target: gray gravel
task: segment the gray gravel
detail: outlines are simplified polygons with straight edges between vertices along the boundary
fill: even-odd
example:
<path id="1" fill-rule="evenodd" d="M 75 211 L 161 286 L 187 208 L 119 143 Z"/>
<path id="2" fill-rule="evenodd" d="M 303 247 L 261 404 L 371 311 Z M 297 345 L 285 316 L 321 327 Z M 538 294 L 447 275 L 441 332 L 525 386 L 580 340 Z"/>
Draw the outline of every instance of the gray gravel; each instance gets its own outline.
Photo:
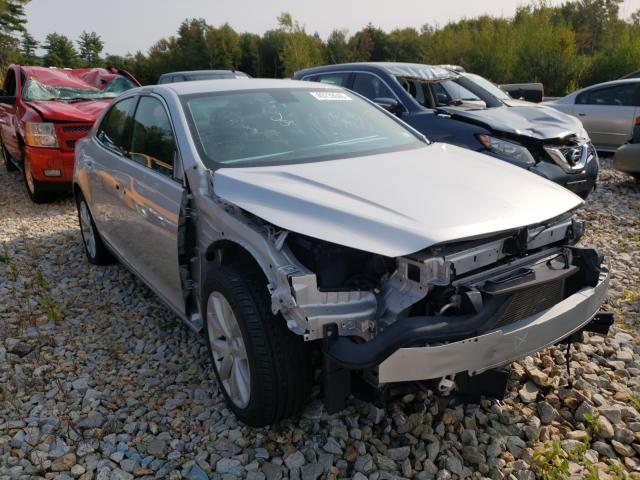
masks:
<path id="1" fill-rule="evenodd" d="M 384 409 L 354 399 L 342 413 L 329 416 L 317 400 L 300 416 L 267 429 L 252 429 L 239 424 L 225 406 L 212 377 L 202 339 L 181 325 L 144 285 L 120 266 L 94 267 L 85 262 L 73 202 L 66 197 L 51 205 L 37 206 L 28 202 L 19 174 L 8 174 L 0 164 L 0 408 L 0 478 L 111 479 L 153 478 L 222 479 L 414 478 L 419 479 L 482 478 L 528 480 L 546 474 L 548 478 L 625 478 L 640 473 L 640 348 L 635 334 L 640 310 L 640 191 L 627 176 L 603 167 L 600 186 L 580 213 L 590 223 L 586 243 L 596 244 L 611 260 L 614 276 L 609 307 L 618 313 L 618 325 L 608 337 L 586 336 L 584 343 L 573 349 L 570 363 L 572 384 L 568 383 L 564 351 L 554 347 L 514 365 L 508 394 L 503 402 L 482 400 L 480 405 L 456 406 L 424 389 L 390 402 Z"/>

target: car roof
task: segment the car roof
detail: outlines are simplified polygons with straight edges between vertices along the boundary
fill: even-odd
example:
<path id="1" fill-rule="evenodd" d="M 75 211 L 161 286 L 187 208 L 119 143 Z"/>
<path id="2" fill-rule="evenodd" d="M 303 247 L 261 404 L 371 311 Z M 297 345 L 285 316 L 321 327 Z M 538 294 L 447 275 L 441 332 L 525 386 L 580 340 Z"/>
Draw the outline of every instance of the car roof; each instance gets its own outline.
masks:
<path id="1" fill-rule="evenodd" d="M 599 88 L 624 84 L 633 83 L 640 83 L 640 78 L 630 78 L 628 79 L 618 79 L 606 82 L 596 84 L 588 86 L 576 91 L 569 94 L 563 98 L 569 99 L 574 97 L 583 92 L 594 89 Z"/>
<path id="2" fill-rule="evenodd" d="M 438 65 L 430 65 L 413 63 L 395 62 L 356 62 L 321 66 L 302 70 L 294 73 L 297 75 L 318 73 L 332 69 L 339 70 L 360 69 L 365 68 L 378 69 L 382 70 L 391 75 L 433 81 L 450 79 L 460 77 L 459 73 Z"/>
<path id="3" fill-rule="evenodd" d="M 621 79 L 632 79 L 639 78 L 640 76 L 640 70 L 638 70 L 628 73 L 620 78 Z"/>
<path id="4" fill-rule="evenodd" d="M 174 75 L 196 75 L 219 74 L 237 74 L 246 75 L 245 73 L 238 70 L 191 70 L 189 71 L 181 71 L 169 72 L 161 74 L 160 77 L 164 77 Z"/>
<path id="5" fill-rule="evenodd" d="M 214 92 L 237 91 L 268 89 L 304 89 L 308 90 L 329 89 L 342 88 L 334 85 L 331 85 L 284 79 L 241 79 L 217 79 L 213 80 L 201 80 L 186 82 L 170 83 L 153 86 L 153 91 L 160 91 L 164 89 L 169 89 L 179 95 L 185 95 Z"/>

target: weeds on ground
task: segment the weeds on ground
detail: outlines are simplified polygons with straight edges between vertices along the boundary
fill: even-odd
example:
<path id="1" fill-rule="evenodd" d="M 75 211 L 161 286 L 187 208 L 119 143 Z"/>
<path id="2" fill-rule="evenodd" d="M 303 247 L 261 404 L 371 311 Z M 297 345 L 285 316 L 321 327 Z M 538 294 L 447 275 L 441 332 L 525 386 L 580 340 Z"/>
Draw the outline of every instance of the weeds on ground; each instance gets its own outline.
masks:
<path id="1" fill-rule="evenodd" d="M 584 413 L 584 422 L 586 425 L 590 436 L 593 437 L 597 436 L 600 431 L 599 414 Z"/>
<path id="2" fill-rule="evenodd" d="M 555 441 L 550 443 L 545 444 L 543 450 L 536 450 L 533 455 L 533 461 L 532 465 L 533 469 L 540 479 L 545 480 L 565 480 L 569 475 L 569 455 L 562 449 L 559 441 Z"/>
<path id="3" fill-rule="evenodd" d="M 612 480 L 625 480 L 625 469 L 620 461 L 611 459 L 609 461 L 609 465 L 612 475 L 613 473 Z"/>
<path id="4" fill-rule="evenodd" d="M 640 393 L 636 392 L 629 397 L 628 402 L 629 404 L 639 412 L 640 412 Z"/>
<path id="5" fill-rule="evenodd" d="M 563 450 L 559 441 L 549 442 L 544 444 L 541 449 L 536 450 L 533 455 L 532 468 L 541 480 L 563 480 L 569 477 L 569 462 L 577 463 L 583 466 L 587 472 L 584 476 L 585 480 L 600 480 L 599 470 L 585 458 L 585 453 L 590 447 L 591 437 L 588 437 L 578 446 L 569 452 Z M 615 480 L 619 480 L 625 477 L 617 477 L 625 470 L 620 463 L 615 464 L 611 461 L 609 465 Z"/>

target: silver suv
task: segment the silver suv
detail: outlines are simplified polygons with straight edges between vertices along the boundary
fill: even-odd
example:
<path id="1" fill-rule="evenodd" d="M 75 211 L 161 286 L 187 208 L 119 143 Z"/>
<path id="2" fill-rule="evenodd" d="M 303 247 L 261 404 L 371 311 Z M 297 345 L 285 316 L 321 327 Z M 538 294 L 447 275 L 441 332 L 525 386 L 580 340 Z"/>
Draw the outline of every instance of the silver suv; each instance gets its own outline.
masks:
<path id="1" fill-rule="evenodd" d="M 266 425 L 293 414 L 307 402 L 313 377 L 312 360 L 322 359 L 324 397 L 332 410 L 339 407 L 355 378 L 376 389 L 395 382 L 436 379 L 450 391 L 460 374 L 472 377 L 563 340 L 589 325 L 606 295 L 609 274 L 594 250 L 575 247 L 584 227 L 570 212 L 582 203 L 579 197 L 552 182 L 491 157 L 449 145 L 431 143 L 394 116 L 352 92 L 334 86 L 283 80 L 217 80 L 209 82 L 186 82 L 140 88 L 123 94 L 105 112 L 88 137 L 77 143 L 74 191 L 86 253 L 91 264 L 105 264 L 117 258 L 148 284 L 192 329 L 204 331 L 216 374 L 230 408 L 248 425 Z"/>

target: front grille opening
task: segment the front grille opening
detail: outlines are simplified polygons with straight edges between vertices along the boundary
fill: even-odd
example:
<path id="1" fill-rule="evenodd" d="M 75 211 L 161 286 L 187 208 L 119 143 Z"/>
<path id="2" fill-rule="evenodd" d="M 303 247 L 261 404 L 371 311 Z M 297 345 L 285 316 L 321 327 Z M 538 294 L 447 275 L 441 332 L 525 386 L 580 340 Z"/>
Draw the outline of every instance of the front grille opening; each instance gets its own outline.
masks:
<path id="1" fill-rule="evenodd" d="M 63 132 L 68 133 L 76 133 L 87 132 L 91 129 L 91 125 L 75 125 L 73 126 L 63 126 L 62 128 Z"/>
<path id="2" fill-rule="evenodd" d="M 565 278 L 553 281 L 522 290 L 514 294 L 509 305 L 500 319 L 497 326 L 505 326 L 548 309 L 560 302 L 565 298 L 564 291 Z"/>

